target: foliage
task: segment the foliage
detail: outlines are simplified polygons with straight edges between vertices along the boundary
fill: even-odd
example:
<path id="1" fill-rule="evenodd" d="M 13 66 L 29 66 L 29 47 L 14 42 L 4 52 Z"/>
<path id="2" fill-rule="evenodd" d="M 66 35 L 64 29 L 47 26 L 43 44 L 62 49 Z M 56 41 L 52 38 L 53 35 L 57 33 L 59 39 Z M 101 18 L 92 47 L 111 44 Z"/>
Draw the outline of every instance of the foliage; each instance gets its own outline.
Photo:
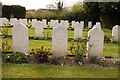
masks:
<path id="1" fill-rule="evenodd" d="M 106 35 L 104 36 L 104 40 L 106 43 L 110 43 L 111 41 L 111 37 Z"/>
<path id="2" fill-rule="evenodd" d="M 113 59 L 113 63 L 116 64 L 120 65 L 120 57 L 114 57 Z"/>
<path id="3" fill-rule="evenodd" d="M 3 36 L 6 37 L 8 36 L 8 30 L 9 32 L 8 27 L 5 26 L 2 30 L 3 31 L 1 31 Z"/>
<path id="4" fill-rule="evenodd" d="M 101 10 L 99 7 L 99 3 L 97 2 L 86 2 L 88 3 L 84 3 L 84 6 L 83 4 L 85 13 L 87 16 L 86 20 L 88 21 L 92 21 L 93 26 L 96 22 L 100 22 L 100 18 Z"/>
<path id="5" fill-rule="evenodd" d="M 53 57 L 51 57 L 49 61 L 50 64 L 54 64 L 55 65 L 59 64 L 59 60 L 57 58 Z"/>
<path id="6" fill-rule="evenodd" d="M 63 2 L 62 2 L 59 0 L 59 3 L 58 1 L 57 6 L 58 10 L 60 10 L 61 11 L 63 7 Z"/>
<path id="7" fill-rule="evenodd" d="M 25 56 L 25 53 L 17 52 L 16 53 L 8 54 L 3 55 L 3 62 L 14 63 L 27 63 L 28 62 L 28 58 L 26 54 Z"/>
<path id="8" fill-rule="evenodd" d="M 24 7 L 17 5 L 10 5 L 12 6 L 8 5 L 4 5 L 2 8 L 2 13 L 3 15 L 2 16 L 7 18 L 10 19 L 11 17 L 20 18 L 25 18 L 26 12 L 26 11 L 25 7 Z"/>
<path id="9" fill-rule="evenodd" d="M 51 35 L 50 31 L 46 31 L 48 32 L 43 32 L 44 38 L 46 39 L 50 39 Z"/>
<path id="10" fill-rule="evenodd" d="M 8 40 L 4 40 L 6 41 L 2 42 L 2 52 L 8 52 L 9 51 L 11 47 L 8 42 Z"/>
<path id="11" fill-rule="evenodd" d="M 107 63 L 104 61 L 97 59 L 97 56 L 93 56 L 91 57 L 90 58 L 90 63 L 98 64 L 100 66 L 104 66 L 102 67 L 107 66 Z"/>
<path id="12" fill-rule="evenodd" d="M 69 49 L 72 54 L 75 54 L 75 59 L 78 63 L 82 62 L 82 64 L 79 65 L 82 65 L 83 64 L 83 57 L 85 56 L 86 52 L 86 42 L 77 42 L 76 45 L 73 43 L 71 44 L 70 49 Z"/>
<path id="13" fill-rule="evenodd" d="M 83 55 L 87 54 L 86 53 L 86 43 L 88 42 L 85 41 L 83 42 L 76 42 L 76 45 L 73 41 L 72 43 L 73 44 L 71 44 L 69 49 L 72 54 L 79 54 L 79 53 Z"/>
<path id="14" fill-rule="evenodd" d="M 96 63 L 100 66 L 104 66 L 102 67 L 107 66 L 107 63 L 103 61 L 100 60 Z"/>
<path id="15" fill-rule="evenodd" d="M 117 24 L 120 25 L 119 18 L 120 20 L 120 2 L 108 2 L 104 3 L 99 3 L 99 7 L 101 8 L 101 21 L 103 22 L 104 26 L 106 26 L 108 28 L 112 29 L 113 26 Z"/>
<path id="16" fill-rule="evenodd" d="M 48 48 L 47 50 L 45 47 L 45 50 L 43 46 L 41 46 L 41 47 L 34 50 L 33 48 L 32 51 L 33 53 L 31 54 L 35 55 L 35 57 L 39 63 L 47 62 L 48 60 L 48 56 L 50 49 Z"/>
<path id="17" fill-rule="evenodd" d="M 94 56 L 90 57 L 90 63 L 96 63 L 97 61 L 97 56 Z"/>

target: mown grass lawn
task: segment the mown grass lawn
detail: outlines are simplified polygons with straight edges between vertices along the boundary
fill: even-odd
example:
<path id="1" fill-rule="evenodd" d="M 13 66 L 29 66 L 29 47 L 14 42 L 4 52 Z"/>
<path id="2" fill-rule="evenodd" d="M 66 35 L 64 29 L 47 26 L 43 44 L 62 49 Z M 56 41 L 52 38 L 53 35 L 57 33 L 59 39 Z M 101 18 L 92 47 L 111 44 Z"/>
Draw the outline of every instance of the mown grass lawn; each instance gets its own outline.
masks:
<path id="1" fill-rule="evenodd" d="M 89 67 L 71 66 L 54 66 L 42 65 L 38 64 L 40 65 L 32 64 L 3 64 L 2 67 L 3 67 L 2 70 L 2 77 L 5 78 L 118 78 L 118 69 L 110 69 L 106 68 L 108 69 L 102 68 L 93 68 L 91 67 L 87 68 Z"/>

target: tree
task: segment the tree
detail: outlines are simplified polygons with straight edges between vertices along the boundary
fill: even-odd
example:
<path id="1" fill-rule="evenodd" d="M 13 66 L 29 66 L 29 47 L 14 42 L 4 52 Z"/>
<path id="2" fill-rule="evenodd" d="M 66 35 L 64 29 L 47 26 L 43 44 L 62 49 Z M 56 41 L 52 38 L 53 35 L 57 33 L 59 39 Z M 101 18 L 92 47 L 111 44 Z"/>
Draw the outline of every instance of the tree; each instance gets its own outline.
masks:
<path id="1" fill-rule="evenodd" d="M 84 7 L 85 13 L 87 16 L 86 20 L 88 21 L 92 21 L 93 22 L 93 26 L 96 22 L 101 22 L 100 18 L 101 12 L 101 8 L 100 10 L 99 3 L 97 2 L 86 2 L 85 4 L 84 2 Z"/>
<path id="2" fill-rule="evenodd" d="M 104 24 L 104 26 L 109 27 L 107 28 L 111 28 L 116 25 L 120 25 L 120 2 L 108 2 L 104 3 L 99 3 L 101 10 L 102 14 L 101 15 L 101 19 Z"/>
<path id="3" fill-rule="evenodd" d="M 58 1 L 57 6 L 58 10 L 60 10 L 61 11 L 63 7 L 63 2 L 62 2 L 59 0 L 59 3 Z"/>
<path id="4" fill-rule="evenodd" d="M 2 7 L 2 11 L 3 17 L 11 18 L 11 15 L 13 15 L 13 17 L 18 18 L 25 18 L 26 12 L 26 11 L 25 7 L 24 7 L 17 5 L 5 5 Z"/>

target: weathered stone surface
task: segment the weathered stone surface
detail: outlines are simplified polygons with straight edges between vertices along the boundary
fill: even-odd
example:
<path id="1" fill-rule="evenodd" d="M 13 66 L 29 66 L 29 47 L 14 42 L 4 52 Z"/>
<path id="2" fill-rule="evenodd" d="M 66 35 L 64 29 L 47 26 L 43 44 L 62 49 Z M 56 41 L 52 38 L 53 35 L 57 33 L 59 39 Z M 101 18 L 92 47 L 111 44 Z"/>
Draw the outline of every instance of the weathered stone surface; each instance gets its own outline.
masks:
<path id="1" fill-rule="evenodd" d="M 27 24 L 27 19 L 21 19 L 19 20 L 23 23 L 21 24 L 27 25 L 28 23 Z"/>
<path id="2" fill-rule="evenodd" d="M 68 33 L 67 29 L 65 29 L 62 25 L 58 25 L 57 27 L 53 29 L 52 36 L 52 52 L 53 56 L 58 57 L 64 56 L 67 55 L 68 51 Z"/>
<path id="3" fill-rule="evenodd" d="M 115 42 L 120 42 L 120 31 L 119 33 L 120 29 L 120 26 L 118 25 L 117 25 L 113 27 L 112 30 L 112 40 Z"/>
<path id="4" fill-rule="evenodd" d="M 15 25 L 12 30 L 12 38 L 14 50 L 14 52 L 22 52 L 28 54 L 29 54 L 29 43 L 28 32 L 28 28 L 23 24 L 19 22 L 21 21 L 18 21 Z"/>
<path id="5" fill-rule="evenodd" d="M 91 29 L 92 27 L 92 22 L 90 20 L 88 23 L 88 28 Z"/>
<path id="6" fill-rule="evenodd" d="M 11 18 L 10 20 L 10 24 L 14 26 L 17 22 L 19 20 L 16 18 Z"/>
<path id="7" fill-rule="evenodd" d="M 32 28 L 35 28 L 37 20 L 38 19 L 32 19 Z"/>
<path id="8" fill-rule="evenodd" d="M 89 58 L 93 56 L 97 56 L 97 58 L 101 58 L 103 54 L 104 40 L 104 33 L 100 28 L 95 25 L 97 27 L 94 27 L 90 30 L 88 32 L 88 40 L 89 40 L 87 44 L 88 56 Z"/>
<path id="9" fill-rule="evenodd" d="M 74 37 L 75 39 L 80 38 L 82 38 L 82 31 L 83 29 L 80 23 L 79 22 L 75 24 L 77 25 L 74 26 Z"/>
<path id="10" fill-rule="evenodd" d="M 45 37 L 43 35 L 43 28 L 44 24 L 40 21 L 35 22 L 36 25 L 35 28 L 36 37 L 41 38 Z"/>

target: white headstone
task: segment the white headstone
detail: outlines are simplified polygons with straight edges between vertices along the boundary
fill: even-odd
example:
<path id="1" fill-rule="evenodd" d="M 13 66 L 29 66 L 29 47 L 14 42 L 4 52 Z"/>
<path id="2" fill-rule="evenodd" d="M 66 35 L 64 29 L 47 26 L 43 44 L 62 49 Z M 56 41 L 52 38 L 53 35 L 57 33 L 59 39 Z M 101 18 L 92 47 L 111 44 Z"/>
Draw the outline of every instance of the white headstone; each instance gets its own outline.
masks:
<path id="1" fill-rule="evenodd" d="M 0 20 L 0 26 L 4 26 L 2 19 L 1 17 Z"/>
<path id="2" fill-rule="evenodd" d="M 12 38 L 14 50 L 14 52 L 22 52 L 28 54 L 29 54 L 29 43 L 28 32 L 28 28 L 23 24 L 19 22 L 21 21 L 17 21 L 17 22 L 13 28 L 12 31 Z"/>
<path id="3" fill-rule="evenodd" d="M 51 19 L 49 23 L 49 25 L 53 27 L 54 25 L 54 20 Z"/>
<path id="4" fill-rule="evenodd" d="M 65 20 L 65 27 L 68 28 L 69 28 L 69 24 L 68 20 Z"/>
<path id="5" fill-rule="evenodd" d="M 72 27 L 74 27 L 76 22 L 74 21 L 72 21 Z"/>
<path id="6" fill-rule="evenodd" d="M 88 27 L 89 29 L 92 28 L 92 22 L 90 20 L 88 23 Z"/>
<path id="7" fill-rule="evenodd" d="M 84 27 L 84 21 L 80 21 L 80 23 L 82 27 L 83 29 Z"/>
<path id="8" fill-rule="evenodd" d="M 10 24 L 13 25 L 15 25 L 17 23 L 18 19 L 16 18 L 11 18 L 10 20 Z"/>
<path id="9" fill-rule="evenodd" d="M 97 26 L 100 30 L 101 28 L 101 23 L 100 22 L 96 22 L 96 28 Z"/>
<path id="10" fill-rule="evenodd" d="M 43 35 L 43 27 L 44 23 L 43 25 L 41 21 L 35 22 L 36 25 L 35 28 L 36 37 L 41 38 L 45 37 Z"/>
<path id="11" fill-rule="evenodd" d="M 0 19 L 2 16 L 2 3 L 0 1 Z"/>
<path id="12" fill-rule="evenodd" d="M 46 28 L 47 26 L 47 20 L 45 19 L 42 20 L 43 28 Z"/>
<path id="13" fill-rule="evenodd" d="M 101 58 L 103 54 L 104 38 L 104 33 L 99 27 L 96 27 L 92 28 L 92 29 L 88 31 L 88 41 L 87 45 L 88 55 L 89 58 L 93 56 L 96 56 L 97 58 Z"/>
<path id="14" fill-rule="evenodd" d="M 35 28 L 37 20 L 38 19 L 32 19 L 32 28 Z"/>
<path id="15" fill-rule="evenodd" d="M 64 56 L 67 55 L 68 51 L 68 33 L 67 29 L 65 29 L 62 25 L 58 25 L 57 27 L 53 29 L 52 36 L 52 52 L 53 56 L 58 57 Z"/>
<path id="16" fill-rule="evenodd" d="M 54 20 L 53 29 L 59 25 L 59 21 L 58 20 Z"/>
<path id="17" fill-rule="evenodd" d="M 74 27 L 74 37 L 75 39 L 80 38 L 82 38 L 82 31 L 83 29 L 80 23 L 76 23 L 76 25 Z"/>
<path id="18" fill-rule="evenodd" d="M 112 39 L 113 41 L 118 42 L 120 41 L 120 35 L 119 30 L 120 32 L 120 26 L 118 25 L 117 25 L 113 27 L 112 30 Z"/>
<path id="19" fill-rule="evenodd" d="M 27 25 L 27 19 L 21 19 L 19 20 L 23 23 L 21 24 Z"/>
<path id="20" fill-rule="evenodd" d="M 7 18 L 0 18 L 0 26 L 3 26 L 9 22 Z"/>

